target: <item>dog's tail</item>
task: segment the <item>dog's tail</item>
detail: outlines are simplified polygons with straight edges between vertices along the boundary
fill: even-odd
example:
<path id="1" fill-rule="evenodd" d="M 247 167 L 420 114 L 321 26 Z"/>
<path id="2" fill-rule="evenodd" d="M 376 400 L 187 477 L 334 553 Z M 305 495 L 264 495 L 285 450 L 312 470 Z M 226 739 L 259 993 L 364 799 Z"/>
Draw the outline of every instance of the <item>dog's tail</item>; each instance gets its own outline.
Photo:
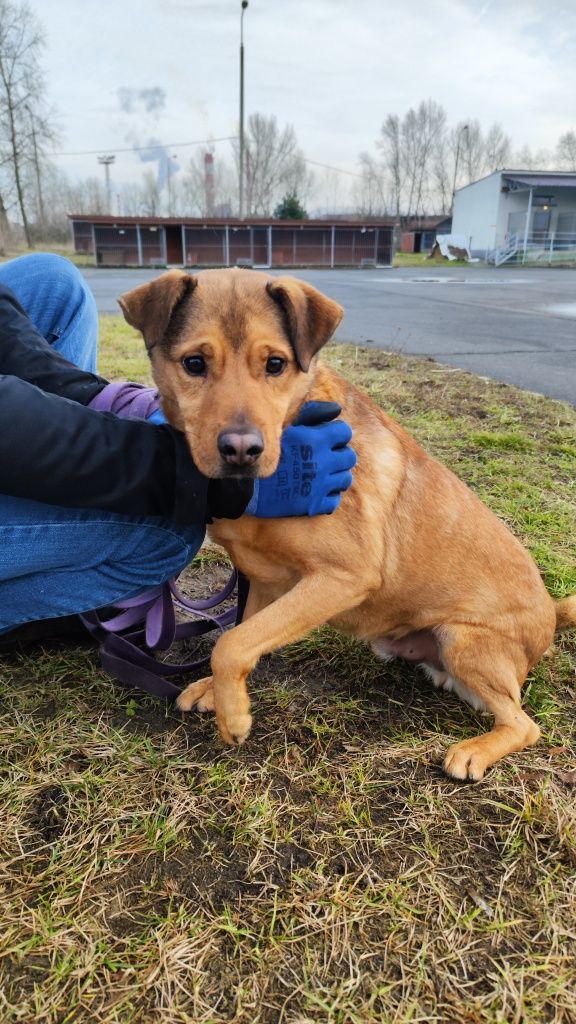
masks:
<path id="1" fill-rule="evenodd" d="M 576 594 L 555 602 L 557 620 L 556 629 L 561 630 L 576 627 Z"/>

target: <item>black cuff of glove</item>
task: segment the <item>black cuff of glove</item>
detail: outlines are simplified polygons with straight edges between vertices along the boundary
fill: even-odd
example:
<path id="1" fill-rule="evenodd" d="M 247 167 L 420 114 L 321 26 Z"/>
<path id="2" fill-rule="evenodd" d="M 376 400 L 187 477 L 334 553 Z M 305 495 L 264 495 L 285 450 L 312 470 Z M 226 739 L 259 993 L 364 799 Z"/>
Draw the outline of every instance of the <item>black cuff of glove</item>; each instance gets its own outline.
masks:
<path id="1" fill-rule="evenodd" d="M 219 518 L 232 519 L 240 518 L 244 512 L 253 494 L 254 484 L 252 480 L 246 479 L 212 479 L 208 487 L 208 513 L 207 523 Z"/>

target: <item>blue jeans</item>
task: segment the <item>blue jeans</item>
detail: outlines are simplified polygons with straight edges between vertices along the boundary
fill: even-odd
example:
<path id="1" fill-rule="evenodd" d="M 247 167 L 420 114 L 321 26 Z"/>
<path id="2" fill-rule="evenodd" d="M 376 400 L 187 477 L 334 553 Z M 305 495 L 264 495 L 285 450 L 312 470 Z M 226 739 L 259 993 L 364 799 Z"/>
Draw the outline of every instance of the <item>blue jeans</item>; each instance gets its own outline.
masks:
<path id="1" fill-rule="evenodd" d="M 0 633 L 25 622 L 84 612 L 134 596 L 180 572 L 193 558 L 202 542 L 203 532 L 196 527 L 184 528 L 161 518 L 131 517 L 90 509 L 70 509 L 29 501 L 0 494 Z M 98 321 L 95 300 L 78 270 L 64 258 L 50 254 L 34 254 L 0 265 L 0 280 L 13 291 L 40 333 L 67 359 L 92 373 L 96 368 Z"/>

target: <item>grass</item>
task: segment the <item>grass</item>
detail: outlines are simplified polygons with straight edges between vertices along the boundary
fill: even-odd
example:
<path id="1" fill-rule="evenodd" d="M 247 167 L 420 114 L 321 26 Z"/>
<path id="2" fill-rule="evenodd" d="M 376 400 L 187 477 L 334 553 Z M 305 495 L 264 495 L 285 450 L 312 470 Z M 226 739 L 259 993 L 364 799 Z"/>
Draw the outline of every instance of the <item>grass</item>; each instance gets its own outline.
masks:
<path id="1" fill-rule="evenodd" d="M 94 258 L 93 254 L 87 253 L 76 253 L 71 245 L 38 242 L 34 249 L 29 249 L 23 246 L 9 246 L 0 251 L 0 263 L 7 262 L 12 259 L 25 255 L 41 252 L 51 252 L 65 257 L 79 267 L 94 267 Z"/>
<path id="2" fill-rule="evenodd" d="M 444 258 L 430 259 L 426 253 L 405 253 L 398 251 L 394 255 L 392 267 L 418 267 L 432 270 L 440 265 L 452 267 L 473 267 L 477 264 L 471 264 L 465 260 L 456 260 L 450 261 Z"/>
<path id="3" fill-rule="evenodd" d="M 544 729 L 541 745 L 500 763 L 480 785 L 456 785 L 440 772 L 442 753 L 450 742 L 478 731 L 482 719 L 450 695 L 438 695 L 415 670 L 401 664 L 380 665 L 359 644 L 324 629 L 261 663 L 254 675 L 255 731 L 239 752 L 218 747 L 211 718 L 182 715 L 135 692 L 126 692 L 103 675 L 91 647 L 51 647 L 0 659 L 2 709 L 0 1015 L 3 1024 L 220 1024 L 415 1024 L 419 1022 L 474 1024 L 575 1024 L 576 814 L 568 769 L 574 766 L 574 638 L 564 637 L 529 679 L 526 701 Z M 363 386 L 480 493 L 533 551 L 554 594 L 576 591 L 576 414 L 572 408 L 434 363 L 336 345 L 326 357 Z M 148 380 L 141 344 L 119 319 L 104 318 L 102 372 Z M 201 558 L 202 584 L 208 589 L 227 573 L 220 554 L 208 550 Z"/>

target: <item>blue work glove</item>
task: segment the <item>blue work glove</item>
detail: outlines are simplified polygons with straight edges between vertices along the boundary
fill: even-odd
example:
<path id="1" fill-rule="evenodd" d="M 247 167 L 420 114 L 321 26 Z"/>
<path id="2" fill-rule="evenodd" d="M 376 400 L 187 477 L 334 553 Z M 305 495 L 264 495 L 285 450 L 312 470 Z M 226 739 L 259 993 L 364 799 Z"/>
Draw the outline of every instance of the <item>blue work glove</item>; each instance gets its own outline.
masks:
<path id="1" fill-rule="evenodd" d="M 353 433 L 347 423 L 336 419 L 342 410 L 336 403 L 322 402 L 309 402 L 303 406 L 295 422 L 284 430 L 281 441 L 281 455 L 278 467 L 272 476 L 255 480 L 254 494 L 244 513 L 264 518 L 275 518 L 329 514 L 335 511 L 341 501 L 341 493 L 352 484 L 352 469 L 356 463 L 356 454 L 348 445 Z"/>
<path id="2" fill-rule="evenodd" d="M 151 415 L 147 417 L 147 421 L 159 425 L 166 424 L 166 419 L 161 409 L 156 409 Z"/>
<path id="3" fill-rule="evenodd" d="M 356 453 L 348 445 L 353 433 L 347 423 L 336 419 L 341 414 L 341 408 L 336 403 L 322 402 L 309 402 L 302 407 L 295 422 L 282 433 L 280 465 L 271 477 L 256 479 L 252 498 L 245 512 L 263 518 L 278 518 L 294 516 L 312 516 L 320 514 L 331 514 L 339 505 L 342 492 L 352 484 L 351 470 L 357 462 Z M 167 423 L 162 410 L 158 408 L 148 417 L 148 421 L 158 424 Z"/>

